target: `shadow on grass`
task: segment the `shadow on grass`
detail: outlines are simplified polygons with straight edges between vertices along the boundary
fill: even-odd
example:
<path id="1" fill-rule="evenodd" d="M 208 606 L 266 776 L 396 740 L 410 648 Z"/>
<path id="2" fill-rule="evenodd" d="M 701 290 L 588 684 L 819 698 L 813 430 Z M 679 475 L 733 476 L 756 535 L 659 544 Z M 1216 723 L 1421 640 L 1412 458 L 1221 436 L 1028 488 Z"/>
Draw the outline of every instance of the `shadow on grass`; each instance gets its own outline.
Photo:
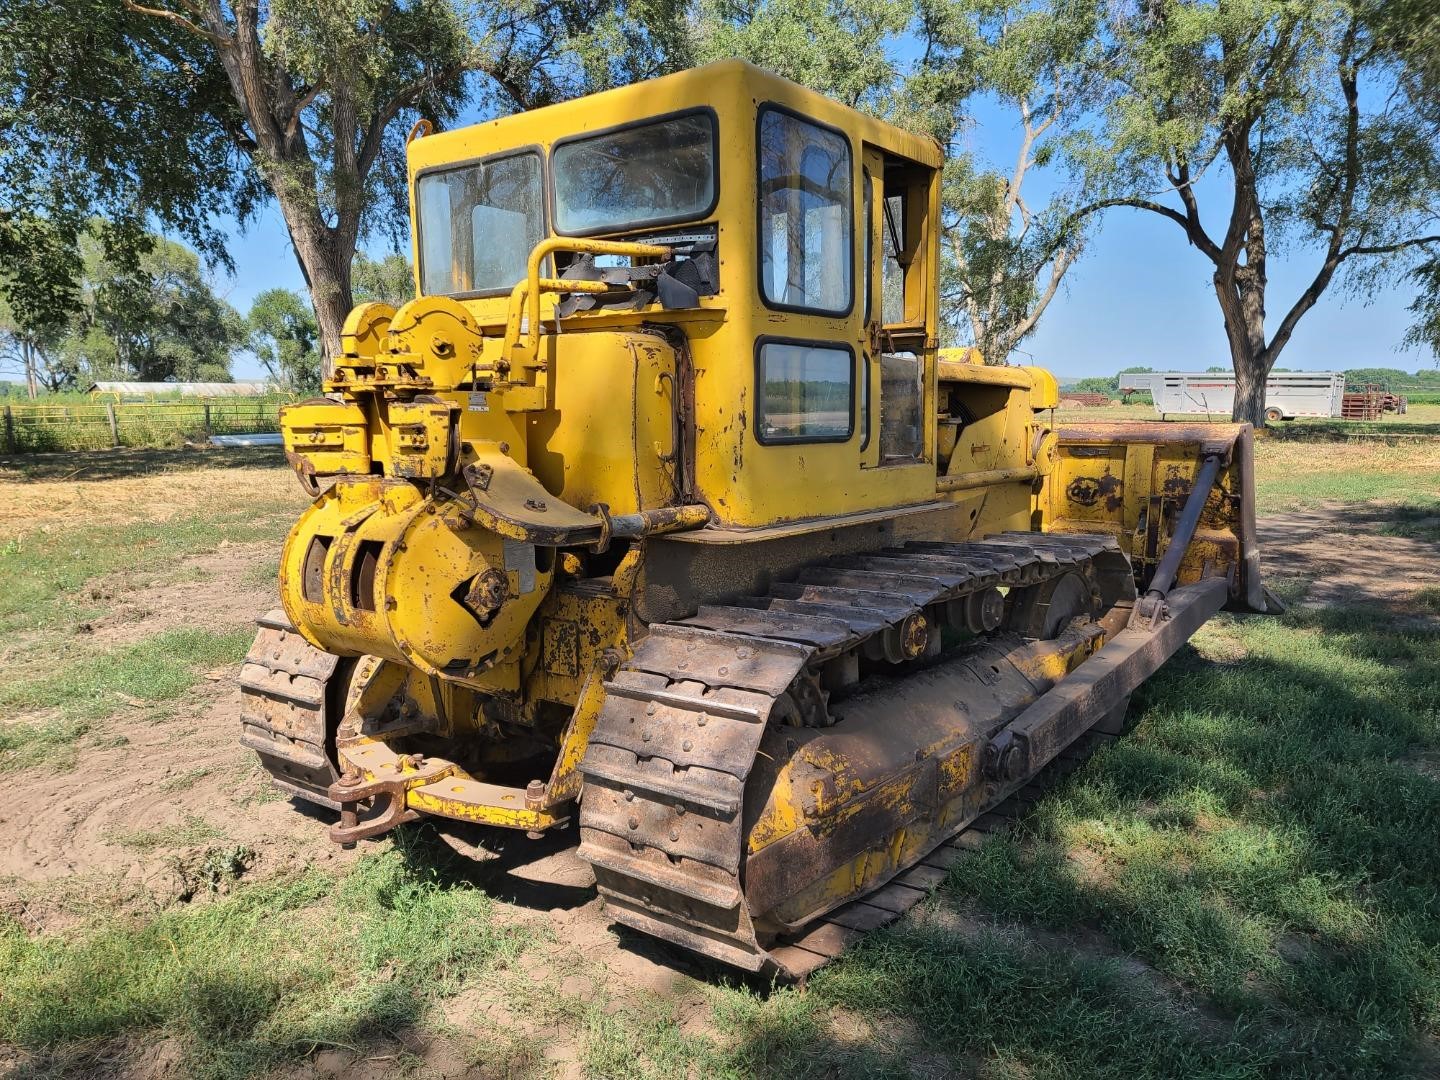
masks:
<path id="1" fill-rule="evenodd" d="M 205 469 L 288 467 L 280 446 L 243 448 L 117 449 L 110 450 L 51 452 L 0 457 L 0 472 L 18 474 L 18 478 L 26 482 L 63 480 L 79 483 L 97 482 L 141 476 L 161 472 L 181 472 Z"/>
<path id="2" fill-rule="evenodd" d="M 1251 654 L 1239 665 L 1215 665 L 1188 647 L 1135 697 L 1136 729 L 1039 806 L 1017 836 L 993 842 L 953 873 L 947 891 L 1006 917 L 1076 933 L 1097 929 L 1122 950 L 1131 951 L 1233 1021 L 1236 1038 L 1195 1044 L 1124 995 L 1111 999 L 1127 1029 L 1107 1034 L 1073 957 L 1030 958 L 1031 997 L 1009 1003 L 1009 1025 L 1044 1031 L 1039 1010 L 1079 1011 L 1074 1046 L 1062 1056 L 1084 1076 L 1103 1072 L 1087 1057 L 1095 1042 L 1115 1041 L 1117 1065 L 1136 1049 L 1125 1030 L 1144 1031 L 1157 1048 L 1153 1066 L 1135 1059 L 1117 1075 L 1423 1076 L 1437 1063 L 1419 1059 L 1416 1048 L 1440 1028 L 1440 784 L 1411 763 L 1416 754 L 1440 746 L 1435 687 L 1440 686 L 1440 634 L 1396 632 L 1384 611 L 1296 610 L 1282 620 L 1238 625 Z M 901 931 L 848 962 L 837 975 L 835 999 L 855 1008 L 880 1007 L 884 994 L 907 994 L 931 1025 L 949 1026 L 973 1048 L 996 1005 L 971 996 L 906 990 L 907 983 L 977 985 L 979 958 L 941 933 Z M 1039 1062 L 1058 1048 L 1055 1032 L 1032 1043 Z M 873 1000 L 864 987 L 895 972 Z"/>

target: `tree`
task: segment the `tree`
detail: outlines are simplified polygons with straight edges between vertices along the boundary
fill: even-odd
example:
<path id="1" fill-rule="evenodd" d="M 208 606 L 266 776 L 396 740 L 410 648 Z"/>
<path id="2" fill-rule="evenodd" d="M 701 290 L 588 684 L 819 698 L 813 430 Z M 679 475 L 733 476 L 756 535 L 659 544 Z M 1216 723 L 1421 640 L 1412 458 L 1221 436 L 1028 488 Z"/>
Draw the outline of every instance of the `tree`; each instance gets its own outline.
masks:
<path id="1" fill-rule="evenodd" d="M 218 206 L 234 210 L 242 219 L 253 205 L 257 188 L 233 168 L 236 148 L 224 129 L 237 124 L 220 79 L 204 64 L 199 44 L 170 25 L 126 13 L 115 0 L 7 0 L 0 12 L 0 192 L 0 292 L 16 325 L 34 340 L 46 339 L 65 326 L 79 298 L 82 238 L 102 246 L 108 263 L 133 270 L 149 245 L 150 231 L 157 223 L 190 243 L 210 260 L 224 261 L 224 247 L 212 213 Z"/>
<path id="2" fill-rule="evenodd" d="M 227 79 L 242 123 L 232 136 L 278 203 L 309 288 L 327 358 L 338 354 L 340 329 L 352 305 L 351 265 L 359 238 L 376 228 L 396 227 L 404 216 L 404 147 L 391 129 L 400 118 L 423 115 L 440 122 L 452 121 L 467 98 L 467 72 L 486 76 L 481 93 L 499 111 L 534 108 L 587 88 L 586 69 L 572 51 L 591 23 L 609 12 L 611 4 L 580 0 L 471 8 L 453 0 L 343 0 L 319 5 L 310 0 L 236 0 L 228 5 L 198 0 L 158 0 L 155 5 L 123 0 L 126 9 L 180 27 L 205 44 Z M 676 17 L 670 5 L 654 6 L 657 20 Z M 639 33 L 628 44 L 644 51 L 649 42 Z"/>
<path id="3" fill-rule="evenodd" d="M 415 282 L 413 269 L 408 259 L 398 252 L 389 253 L 379 260 L 372 260 L 362 252 L 356 254 L 352 268 L 353 291 L 355 302 L 380 301 L 398 308 L 415 296 Z"/>
<path id="4" fill-rule="evenodd" d="M 249 346 L 264 367 L 274 383 L 297 394 L 312 395 L 319 392 L 321 381 L 321 361 L 319 349 L 319 331 L 311 306 L 300 296 L 289 289 L 275 288 L 257 294 L 248 316 Z"/>
<path id="5" fill-rule="evenodd" d="M 24 381 L 26 395 L 32 400 L 39 396 L 41 390 L 58 391 L 73 381 L 73 375 L 61 362 L 55 351 L 57 328 L 53 325 L 41 330 L 22 324 L 7 301 L 0 294 L 0 371 L 21 375 Z"/>
<path id="6" fill-rule="evenodd" d="M 1404 339 L 1404 344 L 1429 350 L 1436 361 L 1440 365 L 1440 258 L 1429 260 L 1414 269 L 1410 277 L 1417 287 L 1417 297 L 1408 309 L 1415 318 L 1413 325 L 1408 329 Z"/>
<path id="7" fill-rule="evenodd" d="M 852 105 L 883 114 L 898 83 L 899 71 L 887 48 L 909 24 L 913 11 L 907 0 L 770 0 L 764 3 L 742 3 L 735 0 L 701 0 L 696 21 L 696 56 L 703 62 L 738 57 Z"/>
<path id="8" fill-rule="evenodd" d="M 1075 212 L 1076 220 L 1119 206 L 1139 209 L 1168 221 L 1213 265 L 1212 285 L 1222 315 L 1237 384 L 1233 418 L 1263 425 L 1265 381 L 1303 318 L 1338 278 L 1363 293 L 1402 273 L 1440 245 L 1440 158 L 1403 54 L 1371 24 L 1373 12 L 1349 0 L 1227 0 L 1151 0 L 1105 7 L 1097 38 L 1105 45 L 1103 108 L 1070 132 L 1068 164 L 1094 198 Z M 1279 322 L 1269 323 L 1269 257 L 1282 244 L 1295 253 L 1313 252 L 1314 269 L 1300 293 L 1281 305 Z M 1202 212 L 1202 190 L 1228 188 L 1228 206 L 1215 218 Z"/>
<path id="9" fill-rule="evenodd" d="M 229 381 L 232 355 L 245 343 L 245 327 L 238 313 L 214 292 L 203 273 L 197 253 L 175 242 L 159 237 L 148 237 L 147 250 L 134 266 L 111 261 L 102 242 L 88 234 L 81 237 L 79 248 L 82 266 L 75 311 L 62 330 L 40 345 L 49 376 L 42 379 L 51 389 L 102 378 L 147 381 Z"/>
<path id="10" fill-rule="evenodd" d="M 1079 3 L 1058 3 L 1049 7 L 1022 0 L 921 0 L 919 7 L 923 57 L 905 86 L 915 126 L 928 127 L 947 147 L 942 210 L 946 242 L 942 289 L 952 318 L 989 363 L 1003 363 L 1034 330 L 1084 246 L 1083 220 L 1073 215 L 1073 193 L 1061 187 L 1045 203 L 1032 206 L 1023 191 L 1034 170 L 1048 166 L 1065 121 L 1089 105 L 1095 52 L 1093 10 Z M 1002 171 L 984 165 L 964 147 L 972 104 L 982 94 L 992 95 L 1015 113 L 1021 138 L 1012 164 Z"/>
<path id="11" fill-rule="evenodd" d="M 667 48 L 683 38 L 684 8 L 677 0 L 621 5 L 615 0 L 527 0 L 511 5 L 470 5 L 458 0 L 230 0 L 76 0 L 66 4 L 13 0 L 0 24 L 0 36 L 20 35 L 30 52 L 5 66 L 4 107 L 26 123 L 38 116 L 45 152 L 61 144 L 73 129 L 100 134 L 107 125 L 115 129 L 115 146 L 93 155 L 99 164 L 92 201 L 132 227 L 152 212 L 168 223 L 167 209 L 193 226 L 192 243 L 215 235 L 203 229 L 216 211 L 229 211 L 244 224 L 263 200 L 273 198 L 285 222 L 311 295 L 326 356 L 338 352 L 340 329 L 351 305 L 351 263 L 359 238 L 378 231 L 398 234 L 405 215 L 403 125 L 421 115 L 445 124 L 469 101 L 492 113 L 536 107 L 615 80 L 655 74 L 670 62 Z M 60 186 L 48 155 L 30 156 L 25 213 L 45 220 L 50 212 L 39 194 Z M 132 174 L 154 182 L 121 187 L 129 197 L 96 201 L 108 180 Z M 147 202 L 151 190 L 174 197 L 189 188 L 190 201 Z M 87 72 L 92 53 L 102 61 L 102 76 Z M 161 182 L 171 163 L 181 180 Z M 71 155 L 78 176 L 86 155 Z"/>

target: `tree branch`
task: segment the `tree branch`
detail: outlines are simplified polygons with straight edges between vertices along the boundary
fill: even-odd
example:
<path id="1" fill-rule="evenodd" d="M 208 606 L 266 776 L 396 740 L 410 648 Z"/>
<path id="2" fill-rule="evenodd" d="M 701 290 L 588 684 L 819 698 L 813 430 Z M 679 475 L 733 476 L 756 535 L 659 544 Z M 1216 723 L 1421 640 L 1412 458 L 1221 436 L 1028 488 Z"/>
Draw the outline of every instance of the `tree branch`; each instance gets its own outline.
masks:
<path id="1" fill-rule="evenodd" d="M 1050 278 L 1046 288 L 1036 301 L 1030 312 L 1010 333 L 1012 349 L 1029 334 L 1058 291 L 1058 287 L 1066 271 L 1078 253 L 1076 250 L 1062 248 L 1056 252 L 1051 264 Z"/>
<path id="2" fill-rule="evenodd" d="M 1146 199 L 1135 197 L 1118 197 L 1098 201 L 1085 205 L 1070 213 L 1063 224 L 1067 226 L 1077 224 L 1081 219 L 1103 210 L 1118 207 L 1127 207 L 1145 210 L 1159 215 L 1175 222 L 1185 231 L 1191 243 L 1209 256 L 1211 251 L 1219 249 L 1203 230 L 1199 230 L 1199 236 L 1195 235 L 1195 228 L 1186 216 L 1173 208 Z"/>
<path id="3" fill-rule="evenodd" d="M 1340 252 L 1339 257 L 1341 261 L 1353 256 L 1378 255 L 1391 254 L 1414 247 L 1432 244 L 1440 244 L 1440 235 L 1429 235 L 1381 245 L 1357 245 L 1346 248 Z"/>
<path id="4" fill-rule="evenodd" d="M 123 8 L 132 13 L 168 21 L 186 30 L 210 41 L 219 48 L 227 47 L 230 43 L 228 38 L 205 28 L 176 12 L 164 9 L 144 6 L 132 0 L 122 0 Z"/>
<path id="5" fill-rule="evenodd" d="M 325 88 L 325 79 L 323 74 L 316 82 L 300 99 L 293 107 L 290 119 L 285 127 L 285 137 L 287 141 L 293 137 L 300 123 L 302 114 L 316 99 Z"/>

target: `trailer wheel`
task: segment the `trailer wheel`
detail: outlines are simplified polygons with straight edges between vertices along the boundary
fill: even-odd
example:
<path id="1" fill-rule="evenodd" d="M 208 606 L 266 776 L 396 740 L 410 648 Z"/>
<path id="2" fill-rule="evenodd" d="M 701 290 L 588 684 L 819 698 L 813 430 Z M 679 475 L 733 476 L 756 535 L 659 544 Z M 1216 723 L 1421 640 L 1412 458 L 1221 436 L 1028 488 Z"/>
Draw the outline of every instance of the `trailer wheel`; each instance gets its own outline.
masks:
<path id="1" fill-rule="evenodd" d="M 1283 419 L 1283 412 L 1279 408 L 1273 407 L 1268 407 L 1264 413 L 1264 417 L 1267 422 L 1275 422 Z"/>

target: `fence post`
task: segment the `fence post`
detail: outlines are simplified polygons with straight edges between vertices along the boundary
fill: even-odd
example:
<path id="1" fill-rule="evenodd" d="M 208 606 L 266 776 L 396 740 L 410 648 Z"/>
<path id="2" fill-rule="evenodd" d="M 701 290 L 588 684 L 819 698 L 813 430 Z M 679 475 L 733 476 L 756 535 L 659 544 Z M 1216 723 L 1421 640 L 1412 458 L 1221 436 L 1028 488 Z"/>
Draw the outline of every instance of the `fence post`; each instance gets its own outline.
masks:
<path id="1" fill-rule="evenodd" d="M 113 402 L 106 401 L 107 414 L 110 430 L 112 437 L 112 445 L 116 447 L 120 447 L 120 442 L 118 430 L 118 424 L 115 405 Z"/>
<path id="2" fill-rule="evenodd" d="M 204 402 L 204 432 L 208 437 L 211 433 L 211 408 L 209 400 Z"/>
<path id="3" fill-rule="evenodd" d="M 6 451 L 13 454 L 16 450 L 13 411 L 11 405 L 6 404 L 4 411 L 4 422 Z"/>

